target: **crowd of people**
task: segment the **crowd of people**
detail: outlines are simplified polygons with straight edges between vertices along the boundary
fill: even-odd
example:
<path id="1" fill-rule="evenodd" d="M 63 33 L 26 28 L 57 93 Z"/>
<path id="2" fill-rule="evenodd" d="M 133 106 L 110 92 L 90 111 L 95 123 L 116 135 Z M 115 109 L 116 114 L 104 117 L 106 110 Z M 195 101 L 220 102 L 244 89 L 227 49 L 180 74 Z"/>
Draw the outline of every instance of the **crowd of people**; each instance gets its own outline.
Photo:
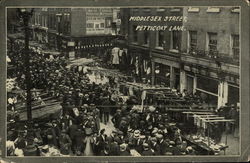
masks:
<path id="1" fill-rule="evenodd" d="M 102 84 L 97 84 L 87 77 L 91 71 L 86 71 L 82 68 L 71 66 L 73 67 L 67 68 L 67 60 L 62 56 L 47 55 L 33 50 L 31 56 L 31 68 L 32 88 L 40 89 L 47 93 L 48 95 L 61 100 L 62 112 L 56 116 L 52 115 L 49 117 L 48 121 L 39 123 L 34 122 L 31 128 L 24 123 L 14 125 L 15 129 L 8 132 L 7 150 L 9 156 L 70 156 L 74 155 L 79 156 L 137 156 L 170 155 L 192 155 L 199 154 L 195 147 L 183 139 L 181 131 L 173 121 L 172 117 L 163 109 L 157 106 L 145 106 L 143 111 L 137 106 L 141 105 L 141 98 L 136 96 L 131 96 L 125 101 L 118 96 L 117 83 L 114 77 L 109 77 L 109 82 Z M 25 78 L 24 74 L 25 67 L 22 61 L 22 53 L 17 51 L 8 54 L 11 62 L 15 66 L 15 70 L 9 76 L 15 77 L 19 87 L 25 90 Z M 102 123 L 108 127 L 106 128 L 101 127 Z M 184 97 L 185 95 L 179 95 Z M 10 134 L 11 132 L 16 134 Z"/>
<path id="2" fill-rule="evenodd" d="M 59 155 L 83 155 L 87 156 L 96 155 L 115 155 L 119 156 L 140 155 L 161 155 L 184 154 L 194 154 L 194 149 L 181 139 L 180 131 L 175 125 L 171 125 L 171 118 L 167 114 L 161 113 L 156 107 L 153 111 L 147 108 L 142 112 L 132 107 L 140 104 L 140 100 L 135 97 L 131 97 L 125 102 L 117 96 L 114 96 L 117 90 L 115 88 L 116 84 L 112 77 L 107 84 L 96 84 L 87 77 L 87 73 L 77 67 L 66 68 L 66 61 L 63 57 L 40 54 L 34 51 L 32 51 L 31 66 L 32 87 L 43 90 L 53 96 L 61 100 L 62 110 L 60 117 L 50 118 L 49 122 L 45 124 L 41 124 L 35 123 L 32 130 L 28 128 L 17 129 L 18 132 L 16 136 L 9 136 L 10 147 L 8 151 L 8 155 L 45 155 L 52 149 L 58 149 Z M 24 68 L 21 61 L 21 53 L 16 52 L 9 55 L 12 62 L 16 67 L 15 75 L 17 78 L 18 87 L 25 89 L 24 78 Z M 107 134 L 104 128 L 100 128 L 100 123 L 115 125 L 111 133 Z M 35 144 L 36 150 L 27 154 L 27 149 L 31 144 Z"/>

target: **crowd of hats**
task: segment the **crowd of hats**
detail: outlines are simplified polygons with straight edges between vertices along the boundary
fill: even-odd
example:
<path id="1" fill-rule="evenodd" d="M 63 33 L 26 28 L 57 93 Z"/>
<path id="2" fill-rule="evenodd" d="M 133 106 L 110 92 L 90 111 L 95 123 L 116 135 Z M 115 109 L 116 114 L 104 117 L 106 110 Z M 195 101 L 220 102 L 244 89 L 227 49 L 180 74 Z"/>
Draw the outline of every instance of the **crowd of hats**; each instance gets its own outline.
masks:
<path id="1" fill-rule="evenodd" d="M 109 100 L 109 105 L 116 105 L 118 101 L 111 101 L 110 97 L 114 92 L 110 91 L 110 88 L 114 88 L 115 84 L 110 79 L 108 84 L 104 85 L 97 85 L 94 83 L 90 83 L 85 73 L 77 71 L 77 68 L 66 69 L 66 62 L 64 58 L 59 57 L 52 61 L 40 54 L 32 51 L 31 66 L 32 87 L 43 89 L 49 92 L 53 96 L 55 96 L 62 100 L 63 113 L 61 117 L 57 119 L 52 119 L 46 124 L 46 128 L 41 131 L 39 136 L 35 135 L 33 140 L 41 140 L 35 142 L 39 145 L 47 145 L 59 148 L 61 153 L 69 154 L 70 150 L 76 155 L 82 155 L 85 147 L 83 142 L 76 143 L 79 137 L 83 140 L 87 135 L 97 139 L 93 144 L 94 155 L 118 155 L 123 156 L 136 155 L 131 150 L 137 151 L 137 155 L 168 155 L 194 154 L 193 147 L 188 147 L 186 142 L 182 141 L 179 129 L 172 123 L 169 115 L 161 111 L 157 108 L 146 108 L 144 112 L 141 112 L 136 109 L 132 109 L 133 105 L 138 105 L 140 102 L 134 97 L 130 99 L 122 106 L 112 108 L 109 112 L 116 111 L 111 120 L 116 129 L 109 135 L 105 135 L 105 131 L 100 132 L 100 121 L 102 118 L 101 112 L 103 111 L 102 100 Z M 22 60 L 22 55 L 18 53 L 14 55 L 9 55 L 13 63 L 17 63 L 15 73 L 18 83 L 21 88 L 25 88 L 23 75 L 25 69 L 23 62 L 19 62 L 18 59 Z M 65 151 L 60 142 L 60 136 L 64 136 L 62 140 L 68 142 L 65 144 L 70 144 L 69 149 Z M 75 125 L 74 134 L 78 133 L 78 138 L 72 136 L 72 126 Z M 101 144 L 99 138 L 103 136 L 104 138 Z M 36 134 L 40 132 L 36 130 Z M 71 138 L 68 141 L 67 137 Z"/>

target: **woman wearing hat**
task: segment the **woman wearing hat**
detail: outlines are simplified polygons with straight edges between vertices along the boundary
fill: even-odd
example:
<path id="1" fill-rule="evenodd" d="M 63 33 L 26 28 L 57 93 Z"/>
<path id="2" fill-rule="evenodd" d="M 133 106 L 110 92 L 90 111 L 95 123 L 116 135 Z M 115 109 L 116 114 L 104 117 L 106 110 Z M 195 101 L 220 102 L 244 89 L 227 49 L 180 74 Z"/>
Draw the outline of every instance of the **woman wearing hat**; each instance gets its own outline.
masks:
<path id="1" fill-rule="evenodd" d="M 93 133 L 91 128 L 86 128 L 85 130 L 85 134 L 86 136 L 83 142 L 84 142 L 85 146 L 85 147 L 83 154 L 85 156 L 93 156 L 94 154 L 93 152 L 94 140 L 92 136 Z"/>

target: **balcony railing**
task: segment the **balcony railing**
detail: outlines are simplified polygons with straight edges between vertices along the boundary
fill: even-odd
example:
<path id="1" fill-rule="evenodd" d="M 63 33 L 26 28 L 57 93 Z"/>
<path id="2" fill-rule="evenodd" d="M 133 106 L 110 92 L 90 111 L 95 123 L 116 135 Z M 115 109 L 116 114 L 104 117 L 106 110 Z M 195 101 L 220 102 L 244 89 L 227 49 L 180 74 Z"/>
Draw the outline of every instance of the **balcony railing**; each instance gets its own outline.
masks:
<path id="1" fill-rule="evenodd" d="M 235 65 L 239 65 L 239 60 L 240 60 L 239 56 L 229 56 L 228 54 L 220 53 L 217 51 L 209 51 L 193 49 L 190 49 L 189 53 L 188 54 L 196 57 L 200 57 L 206 59 L 213 60 L 217 61 L 231 64 Z"/>

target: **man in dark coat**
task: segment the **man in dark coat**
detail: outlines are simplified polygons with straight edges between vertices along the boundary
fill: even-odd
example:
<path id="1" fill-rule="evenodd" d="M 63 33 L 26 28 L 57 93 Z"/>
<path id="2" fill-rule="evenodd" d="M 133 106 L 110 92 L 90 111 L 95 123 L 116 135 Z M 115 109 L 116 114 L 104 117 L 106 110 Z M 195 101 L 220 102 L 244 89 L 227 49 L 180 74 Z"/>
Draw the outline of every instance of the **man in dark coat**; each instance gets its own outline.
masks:
<path id="1" fill-rule="evenodd" d="M 104 98 L 102 103 L 103 109 L 102 107 L 104 118 L 104 124 L 108 124 L 106 123 L 110 120 L 109 119 L 110 112 L 111 110 L 110 111 L 111 103 L 108 97 Z"/>
<path id="2" fill-rule="evenodd" d="M 159 153 L 160 155 L 164 155 L 166 152 L 166 148 L 168 147 L 168 143 L 163 139 L 163 135 L 159 134 L 156 136 L 157 138 L 160 149 Z"/>
<path id="3" fill-rule="evenodd" d="M 83 143 L 84 137 L 84 133 L 79 126 L 78 126 L 77 130 L 74 135 L 75 136 L 73 140 L 75 145 L 74 144 L 73 148 L 77 156 L 81 156 L 85 147 Z"/>
<path id="4" fill-rule="evenodd" d="M 121 144 L 120 147 L 119 155 L 122 156 L 131 156 L 130 152 L 128 152 L 127 147 L 127 145 L 125 144 Z"/>
<path id="5" fill-rule="evenodd" d="M 110 143 L 109 148 L 109 152 L 110 156 L 118 156 L 119 155 L 119 151 L 120 149 L 118 143 L 120 141 L 119 138 L 114 138 L 114 141 Z"/>
<path id="6" fill-rule="evenodd" d="M 120 123 L 122 116 L 121 115 L 121 111 L 122 110 L 118 109 L 115 114 L 111 120 L 116 128 L 119 128 Z"/>
<path id="7" fill-rule="evenodd" d="M 100 134 L 97 138 L 97 144 L 96 142 L 98 150 L 97 153 L 99 154 L 104 151 L 104 149 L 107 143 L 107 135 L 105 133 L 105 129 L 102 129 L 100 132 Z"/>
<path id="8" fill-rule="evenodd" d="M 141 153 L 142 156 L 153 156 L 154 154 L 152 150 L 151 148 L 150 150 L 149 144 L 145 143 L 143 145 L 143 151 Z"/>
<path id="9" fill-rule="evenodd" d="M 73 148 L 77 145 L 76 144 L 75 136 L 78 129 L 78 127 L 75 123 L 75 121 L 72 121 L 72 125 L 69 126 L 69 136 L 72 141 L 72 150 L 74 154 L 75 152 L 75 148 Z"/>
<path id="10" fill-rule="evenodd" d="M 62 130 L 62 132 L 59 138 L 60 150 L 61 154 L 65 155 L 69 155 L 70 153 L 70 148 L 72 144 L 72 142 L 70 138 L 66 133 L 66 130 Z"/>

